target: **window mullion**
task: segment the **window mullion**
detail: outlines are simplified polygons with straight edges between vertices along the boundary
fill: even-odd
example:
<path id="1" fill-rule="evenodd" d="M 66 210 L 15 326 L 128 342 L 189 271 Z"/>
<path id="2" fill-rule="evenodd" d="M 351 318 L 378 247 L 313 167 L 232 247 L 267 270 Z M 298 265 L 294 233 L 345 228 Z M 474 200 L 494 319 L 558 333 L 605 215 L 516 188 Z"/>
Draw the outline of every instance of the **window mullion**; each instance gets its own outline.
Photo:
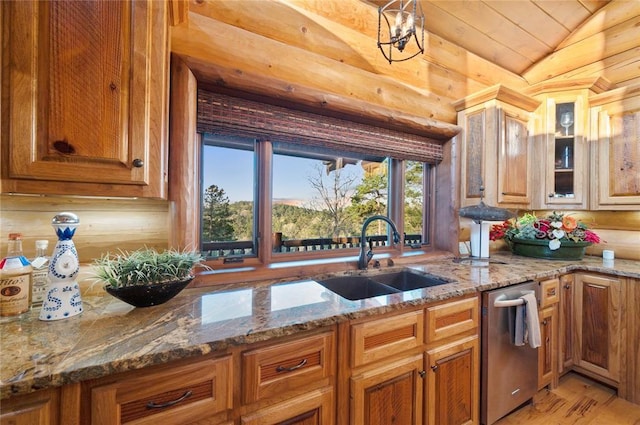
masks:
<path id="1" fill-rule="evenodd" d="M 389 218 L 394 222 L 399 233 L 402 235 L 404 234 L 404 182 L 405 178 L 404 167 L 404 161 L 396 159 L 391 159 L 389 167 L 389 193 L 388 200 L 389 204 L 388 209 Z M 403 241 L 398 246 L 401 252 L 403 251 Z"/>
<path id="2" fill-rule="evenodd" d="M 273 147 L 271 141 L 261 140 L 256 143 L 256 175 L 257 179 L 256 184 L 256 201 L 255 214 L 257 214 L 256 244 L 258 252 L 258 257 L 263 264 L 270 264 L 272 257 L 272 207 L 272 176 L 273 154 Z"/>

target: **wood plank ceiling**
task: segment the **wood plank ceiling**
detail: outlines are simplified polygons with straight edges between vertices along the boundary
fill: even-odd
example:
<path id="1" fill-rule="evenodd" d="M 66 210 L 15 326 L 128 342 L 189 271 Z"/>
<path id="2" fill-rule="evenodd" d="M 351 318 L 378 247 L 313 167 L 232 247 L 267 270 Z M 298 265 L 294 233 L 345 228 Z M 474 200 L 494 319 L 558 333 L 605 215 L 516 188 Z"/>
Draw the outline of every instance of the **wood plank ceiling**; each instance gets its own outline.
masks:
<path id="1" fill-rule="evenodd" d="M 182 19 L 175 19 L 172 31 L 172 52 L 183 58 L 201 82 L 235 89 L 287 102 L 294 98 L 299 103 L 346 112 L 335 104 L 339 98 L 351 109 L 367 109 L 366 105 L 383 105 L 390 110 L 402 112 L 445 123 L 455 123 L 456 115 L 452 102 L 497 84 L 519 91 L 542 84 L 601 78 L 612 88 L 640 84 L 640 0 L 420 0 L 426 18 L 425 53 L 416 59 L 389 64 L 377 48 L 378 10 L 388 0 L 189 0 L 187 9 L 173 8 L 174 12 L 182 10 Z M 181 5 L 188 0 L 173 0 L 173 4 Z"/>
<path id="2" fill-rule="evenodd" d="M 521 75 L 539 61 L 555 51 L 569 35 L 601 8 L 607 4 L 609 0 L 431 0 L 419 0 L 425 16 L 425 30 L 517 74 Z M 377 7 L 385 5 L 389 0 L 362 0 Z"/>

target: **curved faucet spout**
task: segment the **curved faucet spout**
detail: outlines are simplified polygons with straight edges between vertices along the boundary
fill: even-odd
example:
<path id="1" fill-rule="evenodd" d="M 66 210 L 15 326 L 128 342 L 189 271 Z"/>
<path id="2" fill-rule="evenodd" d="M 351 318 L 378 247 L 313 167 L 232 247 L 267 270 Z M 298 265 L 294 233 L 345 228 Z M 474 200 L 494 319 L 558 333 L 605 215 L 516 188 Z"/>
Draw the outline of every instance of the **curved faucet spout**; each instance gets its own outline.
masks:
<path id="1" fill-rule="evenodd" d="M 387 217 L 382 215 L 376 215 L 368 218 L 364 221 L 361 232 L 360 247 L 360 255 L 358 261 L 358 268 L 362 270 L 367 269 L 369 261 L 373 258 L 372 246 L 370 246 L 368 251 L 366 251 L 366 230 L 369 224 L 374 221 L 379 220 L 385 221 L 391 226 L 393 234 L 393 240 L 394 244 L 398 244 L 400 241 L 400 236 L 393 221 Z"/>

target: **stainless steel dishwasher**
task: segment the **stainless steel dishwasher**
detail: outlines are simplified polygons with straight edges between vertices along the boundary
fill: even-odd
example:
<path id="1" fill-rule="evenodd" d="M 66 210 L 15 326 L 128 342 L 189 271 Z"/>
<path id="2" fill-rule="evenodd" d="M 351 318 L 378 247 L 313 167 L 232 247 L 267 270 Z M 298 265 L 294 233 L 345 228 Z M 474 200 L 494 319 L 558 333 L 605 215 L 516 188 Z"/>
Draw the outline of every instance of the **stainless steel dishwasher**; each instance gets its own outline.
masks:
<path id="1" fill-rule="evenodd" d="M 531 348 L 529 344 L 518 346 L 513 343 L 513 327 L 509 324 L 515 318 L 514 309 L 524 301 L 518 298 L 529 291 L 533 291 L 539 301 L 537 282 L 530 281 L 519 284 L 482 293 L 482 336 L 481 402 L 481 424 L 490 425 L 533 397 L 537 390 L 538 369 L 538 349 Z"/>

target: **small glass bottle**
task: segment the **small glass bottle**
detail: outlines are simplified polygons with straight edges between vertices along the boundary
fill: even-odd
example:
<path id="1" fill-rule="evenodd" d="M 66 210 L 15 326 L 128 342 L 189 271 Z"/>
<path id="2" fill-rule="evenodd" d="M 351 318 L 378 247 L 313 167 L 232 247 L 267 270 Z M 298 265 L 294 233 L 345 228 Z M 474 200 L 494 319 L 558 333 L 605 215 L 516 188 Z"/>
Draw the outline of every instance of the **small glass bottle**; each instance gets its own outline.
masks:
<path id="1" fill-rule="evenodd" d="M 46 296 L 47 286 L 49 280 L 48 275 L 49 257 L 47 254 L 48 244 L 48 240 L 36 240 L 35 244 L 36 248 L 36 255 L 31 264 L 33 269 L 32 274 L 32 306 L 38 306 L 42 304 Z"/>
<path id="2" fill-rule="evenodd" d="M 22 235 L 19 233 L 11 233 L 9 236 L 7 256 L 0 261 L 0 316 L 5 317 L 16 316 L 29 311 L 31 303 L 31 279 L 32 267 L 29 261 L 24 256 L 22 250 Z"/>

